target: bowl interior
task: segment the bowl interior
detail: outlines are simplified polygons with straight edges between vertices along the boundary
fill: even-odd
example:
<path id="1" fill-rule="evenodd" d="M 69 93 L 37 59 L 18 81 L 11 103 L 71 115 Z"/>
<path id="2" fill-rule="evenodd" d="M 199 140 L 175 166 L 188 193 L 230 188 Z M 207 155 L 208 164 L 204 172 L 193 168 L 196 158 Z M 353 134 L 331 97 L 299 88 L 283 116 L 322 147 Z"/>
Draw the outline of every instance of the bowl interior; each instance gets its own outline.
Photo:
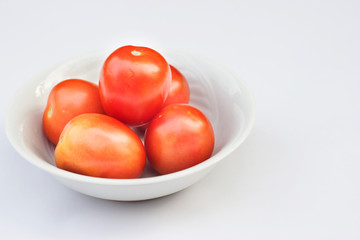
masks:
<path id="1" fill-rule="evenodd" d="M 188 80 L 191 92 L 190 104 L 200 109 L 209 119 L 213 126 L 215 134 L 215 147 L 212 157 L 206 161 L 194 167 L 199 169 L 214 164 L 234 150 L 247 136 L 254 122 L 254 104 L 252 96 L 243 82 L 233 74 L 217 64 L 206 59 L 183 52 L 166 50 L 161 52 L 171 65 L 179 69 Z M 62 175 L 66 171 L 56 168 L 54 160 L 54 146 L 46 138 L 42 129 L 42 115 L 50 92 L 53 86 L 59 82 L 71 78 L 78 78 L 98 83 L 101 66 L 111 51 L 103 51 L 85 55 L 69 60 L 43 72 L 18 91 L 9 107 L 6 123 L 7 134 L 15 149 L 25 158 L 34 164 L 57 175 Z M 148 167 L 141 178 L 149 178 L 156 177 L 157 173 Z M 65 173 L 69 175 L 74 173 Z"/>

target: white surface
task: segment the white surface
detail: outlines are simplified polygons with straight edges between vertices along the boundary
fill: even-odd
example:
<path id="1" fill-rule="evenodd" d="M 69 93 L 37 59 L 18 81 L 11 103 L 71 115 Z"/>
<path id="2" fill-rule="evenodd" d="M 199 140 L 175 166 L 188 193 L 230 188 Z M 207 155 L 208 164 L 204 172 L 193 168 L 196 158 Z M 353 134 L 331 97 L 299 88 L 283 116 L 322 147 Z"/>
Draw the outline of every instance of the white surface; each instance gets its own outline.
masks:
<path id="1" fill-rule="evenodd" d="M 57 182 L 54 178 L 23 160 L 10 146 L 1 127 L 0 222 L 0 234 L 3 239 L 71 239 L 311 239 L 360 239 L 360 154 L 359 150 L 360 54 L 360 1 L 349 1 L 223 1 L 181 1 L 174 3 L 163 1 L 25 1 L 0 1 L 0 20 L 1 112 L 3 120 L 6 106 L 16 90 L 36 74 L 60 61 L 95 50 L 114 47 L 127 43 L 173 47 L 209 57 L 230 68 L 246 81 L 254 93 L 257 104 L 257 120 L 252 133 L 237 152 L 238 158 L 222 163 L 200 182 L 177 194 L 156 200 L 131 203 L 104 201 L 76 193 Z"/>
<path id="2" fill-rule="evenodd" d="M 162 50 L 161 53 L 170 64 L 175 67 L 186 77 L 191 91 L 190 104 L 203 112 L 212 124 L 216 139 L 213 153 L 211 157 L 205 161 L 190 168 L 171 174 L 160 176 L 150 167 L 146 167 L 141 178 L 135 179 L 115 179 L 95 178 L 73 173 L 57 168 L 54 159 L 54 147 L 47 139 L 42 128 L 42 117 L 51 89 L 60 82 L 66 79 L 84 79 L 98 84 L 102 65 L 112 50 L 107 50 L 90 53 L 73 58 L 48 69 L 32 79 L 19 89 L 9 105 L 6 115 L 5 126 L 6 133 L 11 144 L 18 153 L 35 166 L 53 175 L 61 182 L 72 189 L 91 196 L 109 200 L 137 201 L 162 197 L 179 191 L 193 184 L 202 178 L 220 162 L 237 156 L 234 152 L 242 144 L 253 128 L 255 119 L 255 103 L 252 95 L 245 83 L 230 71 L 218 64 L 201 57 L 183 51 L 173 50 Z"/>

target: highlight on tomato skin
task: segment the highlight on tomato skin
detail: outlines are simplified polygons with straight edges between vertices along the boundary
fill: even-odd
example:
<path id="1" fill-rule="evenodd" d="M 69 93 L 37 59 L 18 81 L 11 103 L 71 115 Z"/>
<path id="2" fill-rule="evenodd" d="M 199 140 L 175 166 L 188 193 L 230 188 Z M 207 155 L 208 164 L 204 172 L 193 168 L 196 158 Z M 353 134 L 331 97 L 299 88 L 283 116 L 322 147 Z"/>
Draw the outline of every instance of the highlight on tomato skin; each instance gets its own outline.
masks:
<path id="1" fill-rule="evenodd" d="M 99 84 L 100 98 L 105 111 L 109 115 L 131 126 L 140 126 L 150 121 L 156 113 L 160 110 L 168 95 L 170 89 L 171 79 L 171 72 L 169 64 L 161 54 L 150 48 L 137 46 L 123 46 L 114 51 L 104 62 L 100 76 Z"/>
<path id="2" fill-rule="evenodd" d="M 100 101 L 99 90 L 97 85 L 88 81 L 80 79 L 68 79 L 59 83 L 53 87 L 48 97 L 46 107 L 43 114 L 42 123 L 44 132 L 47 137 L 53 144 L 57 144 L 61 133 L 66 124 L 75 116 L 85 113 L 104 113 L 104 111 Z"/>
<path id="3" fill-rule="evenodd" d="M 146 158 L 145 150 L 142 142 L 133 130 L 121 122 L 107 115 L 92 113 L 80 115 L 72 119 L 65 127 L 61 135 L 60 140 L 55 149 L 55 158 L 56 166 L 61 169 L 80 174 L 94 177 L 123 179 L 139 178 L 145 168 Z"/>
<path id="4" fill-rule="evenodd" d="M 214 148 L 215 141 L 214 132 L 211 123 L 203 113 L 199 109 L 187 104 L 171 104 L 160 111 L 153 119 L 146 130 L 144 140 L 146 153 L 150 164 L 155 170 L 161 174 L 167 174 L 183 170 L 196 165 L 210 158 Z"/>

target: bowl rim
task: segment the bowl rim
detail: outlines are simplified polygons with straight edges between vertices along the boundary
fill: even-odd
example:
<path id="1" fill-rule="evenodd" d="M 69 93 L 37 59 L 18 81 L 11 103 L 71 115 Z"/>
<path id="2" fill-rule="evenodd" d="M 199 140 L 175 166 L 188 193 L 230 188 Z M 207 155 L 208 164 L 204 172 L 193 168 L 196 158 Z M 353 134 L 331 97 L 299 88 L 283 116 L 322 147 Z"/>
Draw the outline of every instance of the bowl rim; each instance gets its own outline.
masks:
<path id="1" fill-rule="evenodd" d="M 241 145 L 249 135 L 255 123 L 256 113 L 256 103 L 253 95 L 245 81 L 232 71 L 223 65 L 209 58 L 188 52 L 183 50 L 167 49 L 163 49 L 158 52 L 174 52 L 199 59 L 201 60 L 215 65 L 223 71 L 228 73 L 236 80 L 236 84 L 244 91 L 249 98 L 251 105 L 251 113 L 248 119 L 248 126 L 244 130 L 243 134 L 231 145 L 226 148 L 226 151 L 220 151 L 206 160 L 192 167 L 173 173 L 163 175 L 131 179 L 120 179 L 102 178 L 83 175 L 67 171 L 59 168 L 45 161 L 41 158 L 33 154 L 29 157 L 29 153 L 20 146 L 18 144 L 13 132 L 11 132 L 10 127 L 12 119 L 11 117 L 12 107 L 21 93 L 33 85 L 43 75 L 47 76 L 51 71 L 68 62 L 78 60 L 99 54 L 104 54 L 110 51 L 108 50 L 101 50 L 95 51 L 70 58 L 52 66 L 36 75 L 36 76 L 27 81 L 25 85 L 19 87 L 13 96 L 6 110 L 5 127 L 7 137 L 14 149 L 25 159 L 32 164 L 45 171 L 57 177 L 79 182 L 83 182 L 101 185 L 122 185 L 126 186 L 137 185 L 144 185 L 165 182 L 181 178 L 186 175 L 191 175 L 215 165 L 222 159 L 226 157 Z"/>

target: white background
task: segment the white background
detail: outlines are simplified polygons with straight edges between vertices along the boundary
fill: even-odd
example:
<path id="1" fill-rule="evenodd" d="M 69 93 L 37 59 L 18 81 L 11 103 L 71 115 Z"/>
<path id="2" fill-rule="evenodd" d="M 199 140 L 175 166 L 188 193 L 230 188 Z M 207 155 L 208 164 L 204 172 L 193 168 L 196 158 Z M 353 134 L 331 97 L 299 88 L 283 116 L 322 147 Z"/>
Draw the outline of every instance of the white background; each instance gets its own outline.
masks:
<path id="1" fill-rule="evenodd" d="M 360 1 L 278 1 L 197 1 L 193 0 L 171 1 L 79 1 L 73 0 L 51 1 L 22 1 L 0 0 L 0 48 L 1 118 L 2 122 L 0 138 L 1 150 L 0 181 L 0 239 L 307 239 L 360 239 L 360 93 Z M 236 158 L 223 162 L 204 179 L 187 189 L 171 196 L 149 201 L 135 202 L 118 202 L 101 200 L 83 195 L 66 188 L 48 174 L 36 168 L 20 157 L 9 144 L 5 134 L 3 121 L 8 103 L 16 91 L 31 78 L 43 70 L 69 58 L 97 50 L 120 47 L 125 44 L 168 47 L 192 52 L 215 60 L 231 69 L 247 82 L 254 94 L 257 104 L 257 120 L 251 135 L 236 152 Z"/>

